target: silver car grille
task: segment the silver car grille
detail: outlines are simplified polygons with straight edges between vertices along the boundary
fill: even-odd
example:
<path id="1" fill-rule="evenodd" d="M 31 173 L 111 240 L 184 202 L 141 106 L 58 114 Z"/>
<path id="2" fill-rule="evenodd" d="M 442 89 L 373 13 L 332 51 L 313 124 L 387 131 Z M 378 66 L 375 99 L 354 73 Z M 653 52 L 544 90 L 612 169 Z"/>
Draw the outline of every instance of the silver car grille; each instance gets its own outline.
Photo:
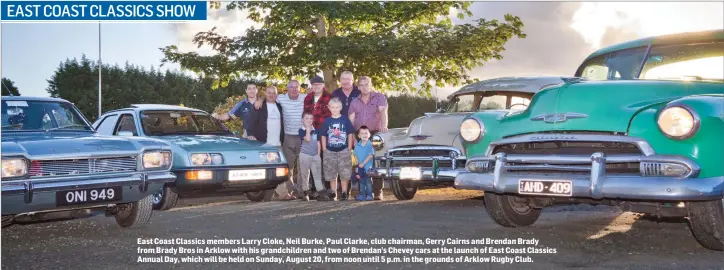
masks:
<path id="1" fill-rule="evenodd" d="M 438 167 L 443 168 L 459 168 L 465 166 L 465 159 L 454 159 L 452 158 L 464 157 L 455 150 L 446 148 L 430 147 L 409 147 L 411 148 L 394 149 L 390 151 L 389 156 L 391 160 L 390 167 L 417 167 L 430 168 L 434 167 L 433 163 L 433 159 L 438 159 Z M 381 166 L 385 166 L 384 162 L 378 165 Z"/>
<path id="2" fill-rule="evenodd" d="M 98 158 L 86 159 L 58 160 L 48 160 L 32 161 L 31 164 L 29 174 L 32 177 L 58 176 L 73 175 L 83 175 L 103 173 L 122 172 L 136 172 L 138 164 L 136 156 L 128 156 L 126 157 Z"/>
<path id="3" fill-rule="evenodd" d="M 503 152 L 509 155 L 548 155 L 555 156 L 560 155 L 564 156 L 569 155 L 590 155 L 596 152 L 603 153 L 608 156 L 615 155 L 642 155 L 641 151 L 635 143 L 619 142 L 577 141 L 546 141 L 544 142 L 532 142 L 505 144 L 498 145 L 494 148 L 493 153 Z M 510 171 L 516 171 L 528 173 L 537 173 L 557 171 L 564 171 L 575 174 L 585 174 L 590 173 L 590 165 L 583 166 L 579 164 L 563 164 L 533 165 L 525 163 L 518 163 L 510 162 L 506 169 Z M 638 174 L 640 167 L 639 162 L 629 162 L 625 163 L 606 163 L 607 172 L 611 174 Z"/>

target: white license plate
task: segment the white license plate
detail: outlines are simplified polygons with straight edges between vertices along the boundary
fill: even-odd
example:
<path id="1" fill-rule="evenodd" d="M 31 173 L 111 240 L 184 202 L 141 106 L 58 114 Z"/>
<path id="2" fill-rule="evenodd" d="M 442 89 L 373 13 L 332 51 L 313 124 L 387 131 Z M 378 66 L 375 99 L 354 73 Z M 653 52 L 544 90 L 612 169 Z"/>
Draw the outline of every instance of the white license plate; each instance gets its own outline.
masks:
<path id="1" fill-rule="evenodd" d="M 572 181 L 564 180 L 519 180 L 519 194 L 541 195 L 560 196 L 572 196 Z"/>
<path id="2" fill-rule="evenodd" d="M 400 175 L 399 178 L 403 180 L 418 180 L 422 178 L 422 172 L 420 168 L 416 167 L 401 167 L 400 171 Z"/>
<path id="3" fill-rule="evenodd" d="M 258 169 L 254 170 L 233 170 L 229 171 L 229 180 L 232 181 L 256 180 L 262 180 L 266 178 L 266 170 L 264 169 Z"/>

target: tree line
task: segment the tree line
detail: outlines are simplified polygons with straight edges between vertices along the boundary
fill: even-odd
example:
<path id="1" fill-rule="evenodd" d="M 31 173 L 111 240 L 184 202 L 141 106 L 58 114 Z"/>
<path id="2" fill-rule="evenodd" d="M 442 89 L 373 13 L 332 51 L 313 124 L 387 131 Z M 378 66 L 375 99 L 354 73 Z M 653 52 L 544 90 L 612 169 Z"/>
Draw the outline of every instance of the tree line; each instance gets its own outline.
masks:
<path id="1" fill-rule="evenodd" d="M 102 69 L 102 112 L 118 109 L 141 103 L 179 105 L 196 108 L 209 112 L 226 112 L 244 97 L 247 84 L 254 83 L 262 90 L 270 83 L 261 81 L 237 79 L 222 87 L 214 87 L 214 79 L 195 78 L 181 72 L 168 70 L 164 72 L 154 68 L 147 69 L 127 63 L 123 66 L 103 64 Z M 52 76 L 47 81 L 49 85 L 46 90 L 52 97 L 62 98 L 74 103 L 91 122 L 97 120 L 98 88 L 98 64 L 83 56 L 79 59 L 68 59 L 60 64 Z M 389 128 L 406 127 L 414 119 L 421 116 L 426 112 L 434 112 L 436 108 L 435 99 L 427 97 L 407 94 L 392 96 L 388 96 L 389 110 Z M 238 120 L 227 123 L 232 130 L 241 130 L 241 122 Z M 286 92 L 285 85 L 276 85 L 281 95 Z M 302 85 L 302 93 L 306 92 L 305 85 Z"/>

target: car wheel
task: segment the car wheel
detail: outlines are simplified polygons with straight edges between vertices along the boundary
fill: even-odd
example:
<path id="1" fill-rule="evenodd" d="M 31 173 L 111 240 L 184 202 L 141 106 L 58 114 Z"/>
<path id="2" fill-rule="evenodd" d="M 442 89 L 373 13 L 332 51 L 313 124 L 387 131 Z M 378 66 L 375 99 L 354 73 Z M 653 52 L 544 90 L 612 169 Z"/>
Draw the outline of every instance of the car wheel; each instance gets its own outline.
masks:
<path id="1" fill-rule="evenodd" d="M 508 195 L 502 195 L 491 193 L 485 193 L 484 195 L 485 209 L 489 216 L 498 224 L 505 227 L 512 227 L 512 228 L 532 225 L 537 220 L 541 213 L 541 209 L 532 208 L 523 201 L 520 197 Z"/>
<path id="2" fill-rule="evenodd" d="M 272 189 L 268 189 L 270 190 L 265 190 L 250 192 L 246 192 L 246 195 L 248 199 L 255 202 L 270 201 L 271 201 L 274 195 L 274 190 Z"/>
<path id="3" fill-rule="evenodd" d="M 115 218 L 117 222 L 120 226 L 125 228 L 140 227 L 145 225 L 149 222 L 152 215 L 153 209 L 153 195 L 150 195 L 136 202 L 126 204 L 119 212 L 115 214 Z"/>
<path id="4" fill-rule="evenodd" d="M 14 216 L 12 215 L 4 215 L 6 216 L 2 216 L 2 228 L 4 228 L 13 224 L 14 218 Z"/>
<path id="5" fill-rule="evenodd" d="M 418 188 L 413 186 L 411 181 L 407 180 L 391 180 L 391 186 L 393 193 L 398 200 L 409 200 L 413 199 L 418 189 Z"/>
<path id="6" fill-rule="evenodd" d="M 160 189 L 155 193 L 153 195 L 153 199 L 152 201 L 154 210 L 167 210 L 173 208 L 177 204 L 178 200 L 178 194 L 169 187 L 165 186 Z"/>
<path id="7" fill-rule="evenodd" d="M 724 200 L 718 200 L 714 201 L 694 202 L 687 203 L 690 226 L 693 234 L 700 244 L 707 249 L 722 251 L 724 250 Z"/>

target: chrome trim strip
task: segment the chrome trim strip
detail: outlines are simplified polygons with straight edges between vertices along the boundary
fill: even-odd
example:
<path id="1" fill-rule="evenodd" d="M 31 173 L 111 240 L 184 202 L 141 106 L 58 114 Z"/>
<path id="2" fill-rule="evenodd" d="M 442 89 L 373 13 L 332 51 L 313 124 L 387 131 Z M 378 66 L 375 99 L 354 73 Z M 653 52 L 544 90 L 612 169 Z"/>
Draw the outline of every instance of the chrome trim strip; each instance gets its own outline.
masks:
<path id="1" fill-rule="evenodd" d="M 580 134 L 557 134 L 535 133 L 533 134 L 526 134 L 512 137 L 492 142 L 488 147 L 485 155 L 491 156 L 493 151 L 496 146 L 507 144 L 537 142 L 564 141 L 570 141 L 574 142 L 579 141 L 604 142 L 619 142 L 636 144 L 642 153 L 646 156 L 655 155 L 655 152 L 648 142 L 641 138 L 629 136 L 617 135 L 602 135 Z"/>
<path id="2" fill-rule="evenodd" d="M 435 150 L 454 151 L 458 153 L 458 154 L 462 154 L 462 151 L 456 147 L 442 146 L 408 146 L 406 147 L 400 147 L 389 149 L 387 152 L 389 153 L 402 151 L 419 150 Z"/>
<path id="3" fill-rule="evenodd" d="M 78 179 L 58 178 L 52 178 L 40 180 L 23 180 L 2 182 L 1 188 L 2 195 L 23 194 L 28 197 L 32 198 L 32 194 L 36 192 L 46 192 L 68 190 L 114 186 L 120 185 L 125 186 L 131 185 L 136 186 L 141 185 L 145 183 L 149 184 L 158 183 L 168 183 L 176 181 L 176 175 L 170 172 L 156 172 L 152 173 L 144 174 L 139 173 L 119 175 L 112 177 L 86 177 Z"/>

